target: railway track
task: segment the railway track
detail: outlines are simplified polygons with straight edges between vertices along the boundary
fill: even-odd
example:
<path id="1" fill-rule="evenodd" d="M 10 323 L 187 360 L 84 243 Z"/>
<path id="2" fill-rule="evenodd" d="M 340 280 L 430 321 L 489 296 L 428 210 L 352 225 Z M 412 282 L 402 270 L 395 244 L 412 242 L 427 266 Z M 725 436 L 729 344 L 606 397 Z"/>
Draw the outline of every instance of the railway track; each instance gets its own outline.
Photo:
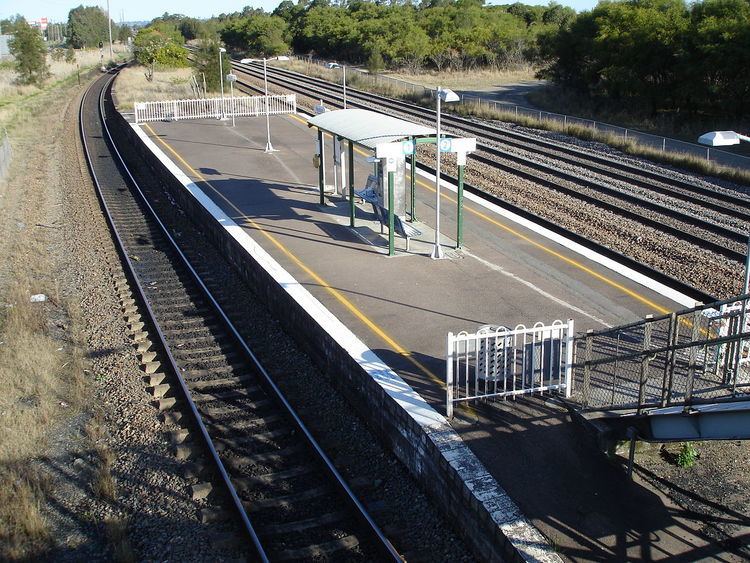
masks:
<path id="1" fill-rule="evenodd" d="M 748 227 L 750 223 L 750 197 L 718 189 L 714 190 L 654 172 L 546 141 L 526 138 L 517 133 L 447 114 L 443 121 L 463 133 L 474 134 L 481 140 L 480 151 L 472 155 L 473 159 L 486 165 L 540 184 L 547 188 L 592 204 L 738 262 L 744 262 Z M 340 86 L 282 69 L 269 67 L 269 81 L 276 84 L 340 107 Z M 361 91 L 347 89 L 348 104 L 353 107 L 379 108 L 431 123 L 434 119 L 434 110 Z M 233 64 L 235 69 L 254 78 L 260 78 L 260 70 L 253 65 Z M 523 154 L 506 150 L 498 145 L 522 149 Z M 594 175 L 589 178 L 574 170 L 573 166 Z M 547 160 L 554 159 L 552 163 L 539 162 L 540 156 Z"/>
<path id="2" fill-rule="evenodd" d="M 204 470 L 227 494 L 247 539 L 252 557 L 265 561 L 324 559 L 367 561 L 402 560 L 299 418 L 230 320 L 233 314 L 220 306 L 228 298 L 217 293 L 214 272 L 204 270 L 188 248 L 181 248 L 150 205 L 114 144 L 107 122 L 109 88 L 114 77 L 106 75 L 95 82 L 82 100 L 79 116 L 81 136 L 92 177 L 137 298 L 123 307 L 129 315 L 152 391 L 161 409 L 180 408 L 173 417 L 185 416 L 189 421 L 177 438 L 204 452 L 213 469 Z M 155 335 L 153 345 L 146 340 L 145 328 Z"/>

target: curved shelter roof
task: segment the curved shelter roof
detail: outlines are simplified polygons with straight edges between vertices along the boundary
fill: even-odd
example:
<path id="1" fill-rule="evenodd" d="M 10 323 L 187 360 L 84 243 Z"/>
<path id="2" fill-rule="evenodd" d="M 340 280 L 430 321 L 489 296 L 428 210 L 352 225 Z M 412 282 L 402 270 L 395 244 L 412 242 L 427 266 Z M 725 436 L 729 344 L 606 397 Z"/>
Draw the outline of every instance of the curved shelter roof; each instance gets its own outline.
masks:
<path id="1" fill-rule="evenodd" d="M 323 113 L 308 120 L 309 125 L 343 138 L 348 139 L 373 150 L 378 144 L 398 141 L 411 137 L 427 137 L 436 135 L 436 129 L 411 122 L 376 112 L 362 109 L 343 109 Z"/>

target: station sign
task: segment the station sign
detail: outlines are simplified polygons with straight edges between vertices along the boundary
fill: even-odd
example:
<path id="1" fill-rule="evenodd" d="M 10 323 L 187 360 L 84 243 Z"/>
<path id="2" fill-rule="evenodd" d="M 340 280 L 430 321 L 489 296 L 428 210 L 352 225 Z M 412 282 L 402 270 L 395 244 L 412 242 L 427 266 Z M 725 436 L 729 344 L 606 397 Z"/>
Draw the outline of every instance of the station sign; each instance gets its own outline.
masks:
<path id="1" fill-rule="evenodd" d="M 236 82 L 238 77 L 237 76 L 237 75 L 231 73 L 226 75 L 226 80 L 229 82 Z"/>
<path id="2" fill-rule="evenodd" d="M 476 138 L 442 138 L 440 141 L 440 152 L 451 153 L 466 153 L 476 151 Z"/>

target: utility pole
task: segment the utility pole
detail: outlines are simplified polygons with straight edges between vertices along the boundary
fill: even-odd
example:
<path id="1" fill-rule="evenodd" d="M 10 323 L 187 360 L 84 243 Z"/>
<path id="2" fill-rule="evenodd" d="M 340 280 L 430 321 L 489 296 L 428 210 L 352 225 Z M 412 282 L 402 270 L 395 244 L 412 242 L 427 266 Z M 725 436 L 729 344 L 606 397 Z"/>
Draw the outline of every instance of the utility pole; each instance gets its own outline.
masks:
<path id="1" fill-rule="evenodd" d="M 107 14 L 108 22 L 109 44 L 109 52 L 110 60 L 114 59 L 113 58 L 112 35 L 112 31 L 110 13 L 110 4 L 109 0 L 107 0 Z"/>

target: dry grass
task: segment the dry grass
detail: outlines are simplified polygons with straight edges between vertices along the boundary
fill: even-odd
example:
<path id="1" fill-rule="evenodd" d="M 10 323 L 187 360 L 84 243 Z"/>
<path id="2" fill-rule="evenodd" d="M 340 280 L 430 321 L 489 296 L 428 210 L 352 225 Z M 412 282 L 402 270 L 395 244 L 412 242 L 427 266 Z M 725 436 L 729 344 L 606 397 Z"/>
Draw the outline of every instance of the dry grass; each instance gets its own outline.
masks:
<path id="1" fill-rule="evenodd" d="M 192 69 L 188 68 L 169 69 L 157 70 L 151 82 L 146 80 L 143 67 L 139 66 L 133 66 L 123 70 L 118 77 L 113 88 L 120 109 L 132 109 L 135 101 L 153 101 L 167 99 L 183 99 L 195 97 L 190 86 L 190 79 L 193 73 Z"/>
<path id="2" fill-rule="evenodd" d="M 92 489 L 95 495 L 99 498 L 106 501 L 114 501 L 116 497 L 116 481 L 112 472 L 112 466 L 115 460 L 114 454 L 106 442 L 104 424 L 100 413 L 96 413 L 89 421 L 86 426 L 85 431 L 87 437 L 97 457 L 96 464 L 96 469 L 93 478 L 92 485 Z"/>
<path id="3" fill-rule="evenodd" d="M 137 557 L 131 545 L 127 536 L 127 530 L 128 522 L 124 519 L 109 519 L 104 522 L 108 541 L 112 550 L 112 556 L 114 561 L 118 563 L 131 563 L 136 561 Z"/>
<path id="4" fill-rule="evenodd" d="M 53 61 L 49 54 L 47 58 L 51 75 L 47 82 L 47 86 L 63 80 L 76 74 L 79 66 L 82 72 L 100 65 L 100 54 L 99 49 L 93 50 L 76 50 L 76 62 L 70 63 L 63 61 Z M 38 93 L 40 89 L 35 86 L 17 84 L 14 70 L 11 65 L 5 64 L 0 67 L 0 104 L 7 104 Z M 117 45 L 115 49 L 115 58 L 120 61 L 128 54 L 124 47 Z M 108 58 L 108 53 L 105 49 L 105 62 Z"/>
<path id="5" fill-rule="evenodd" d="M 82 354 L 78 353 L 74 356 L 57 340 L 50 335 L 47 320 L 49 303 L 29 303 L 30 292 L 17 286 L 5 300 L 3 317 L 0 321 L 0 388 L 4 389 L 0 397 L 0 464 L 30 457 L 37 453 L 51 424 L 67 415 L 83 401 L 83 381 Z"/>
<path id="6" fill-rule="evenodd" d="M 482 69 L 459 72 L 455 71 L 410 73 L 401 71 L 386 74 L 386 76 L 402 80 L 430 88 L 434 88 L 439 85 L 447 88 L 463 90 L 488 90 L 494 87 L 528 81 L 535 81 L 536 69 L 529 66 L 516 69 Z"/>
<path id="7" fill-rule="evenodd" d="M 29 466 L 18 463 L 0 467 L 0 560 L 33 559 L 45 552 L 50 545 L 51 540 L 49 531 L 42 514 L 45 495 L 49 493 L 50 483 L 47 477 Z"/>

